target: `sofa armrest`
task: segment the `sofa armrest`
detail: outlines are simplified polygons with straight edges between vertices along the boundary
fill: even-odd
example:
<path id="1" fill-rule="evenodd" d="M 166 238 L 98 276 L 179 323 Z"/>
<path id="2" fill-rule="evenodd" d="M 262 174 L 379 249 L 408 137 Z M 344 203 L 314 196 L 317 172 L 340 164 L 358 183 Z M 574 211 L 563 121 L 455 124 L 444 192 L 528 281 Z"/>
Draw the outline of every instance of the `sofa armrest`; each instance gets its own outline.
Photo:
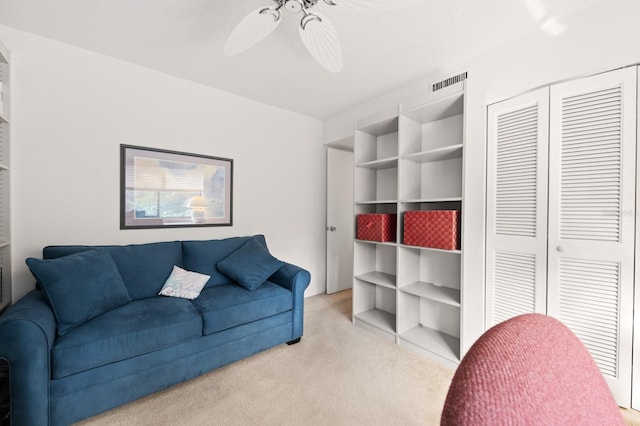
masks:
<path id="1" fill-rule="evenodd" d="M 290 290 L 293 294 L 293 327 L 291 340 L 299 339 L 303 334 L 304 298 L 304 293 L 310 282 L 311 277 L 309 272 L 304 269 L 292 264 L 285 263 L 276 273 L 269 278 L 270 281 Z"/>
<path id="2" fill-rule="evenodd" d="M 0 317 L 0 358 L 8 360 L 10 369 L 10 385 L 11 419 L 13 425 L 47 425 L 49 421 L 49 409 L 50 351 L 56 336 L 56 323 L 54 314 L 43 292 L 39 290 L 33 290 L 4 312 Z"/>

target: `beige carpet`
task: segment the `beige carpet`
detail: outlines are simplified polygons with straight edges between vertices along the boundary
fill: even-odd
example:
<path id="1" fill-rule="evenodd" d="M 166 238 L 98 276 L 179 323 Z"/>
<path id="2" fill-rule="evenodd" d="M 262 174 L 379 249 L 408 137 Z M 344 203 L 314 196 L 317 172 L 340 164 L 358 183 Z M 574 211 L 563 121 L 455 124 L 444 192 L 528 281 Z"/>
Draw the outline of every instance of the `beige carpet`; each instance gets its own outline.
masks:
<path id="1" fill-rule="evenodd" d="M 79 424 L 89 426 L 110 425 L 377 425 L 437 425 L 446 394 L 453 372 L 416 354 L 389 342 L 351 323 L 351 292 L 347 291 L 331 295 L 314 296 L 305 300 L 305 333 L 301 343 L 292 346 L 282 345 L 174 387 L 89 419 Z"/>

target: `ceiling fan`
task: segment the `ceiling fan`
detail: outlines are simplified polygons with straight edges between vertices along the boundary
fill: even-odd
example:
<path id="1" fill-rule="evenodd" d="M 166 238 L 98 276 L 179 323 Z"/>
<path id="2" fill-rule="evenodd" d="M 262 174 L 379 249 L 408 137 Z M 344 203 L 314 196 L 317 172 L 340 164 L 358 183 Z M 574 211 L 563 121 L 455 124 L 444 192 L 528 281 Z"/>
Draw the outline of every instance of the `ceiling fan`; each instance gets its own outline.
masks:
<path id="1" fill-rule="evenodd" d="M 304 45 L 318 63 L 330 72 L 336 73 L 340 72 L 343 66 L 343 53 L 336 29 L 329 19 L 323 14 L 313 9 L 320 0 L 273 0 L 276 5 L 258 8 L 243 18 L 229 36 L 224 47 L 224 55 L 229 56 L 241 53 L 260 42 L 278 27 L 282 19 L 282 10 L 295 14 L 302 14 L 299 26 L 299 33 Z M 425 0 L 321 0 L 329 6 L 339 6 L 354 10 L 369 9 L 384 11 L 396 10 L 423 2 Z"/>

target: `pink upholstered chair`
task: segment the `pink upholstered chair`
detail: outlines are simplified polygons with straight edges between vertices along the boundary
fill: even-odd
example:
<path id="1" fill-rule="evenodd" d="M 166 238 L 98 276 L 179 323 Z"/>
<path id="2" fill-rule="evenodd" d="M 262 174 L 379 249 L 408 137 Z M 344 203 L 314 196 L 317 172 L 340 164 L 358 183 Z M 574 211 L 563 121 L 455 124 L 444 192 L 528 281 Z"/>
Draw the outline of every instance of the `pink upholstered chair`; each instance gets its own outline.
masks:
<path id="1" fill-rule="evenodd" d="M 495 326 L 483 334 L 472 346 L 459 365 L 449 389 L 441 419 L 442 425 L 625 425 L 620 411 L 600 371 L 587 350 L 578 338 L 561 322 L 549 316 L 538 314 L 527 314 L 510 319 Z"/>

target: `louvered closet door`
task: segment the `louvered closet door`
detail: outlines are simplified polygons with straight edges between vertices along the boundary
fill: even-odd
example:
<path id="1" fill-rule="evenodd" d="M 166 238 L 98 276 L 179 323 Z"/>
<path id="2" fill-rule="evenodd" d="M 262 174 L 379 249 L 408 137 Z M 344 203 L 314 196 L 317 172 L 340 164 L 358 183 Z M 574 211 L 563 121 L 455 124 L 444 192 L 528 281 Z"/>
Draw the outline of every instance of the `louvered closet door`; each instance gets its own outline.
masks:
<path id="1" fill-rule="evenodd" d="M 488 107 L 487 211 L 486 308 L 486 328 L 519 314 L 546 311 L 546 253 L 547 247 L 546 234 L 548 157 L 548 88 L 492 105 Z"/>
<path id="2" fill-rule="evenodd" d="M 631 369 L 633 306 L 635 207 L 636 77 L 634 69 L 623 69 L 604 74 L 552 86 L 550 100 L 549 201 L 548 314 L 558 318 L 575 332 L 589 350 L 606 378 L 619 404 L 629 407 L 631 391 Z"/>

